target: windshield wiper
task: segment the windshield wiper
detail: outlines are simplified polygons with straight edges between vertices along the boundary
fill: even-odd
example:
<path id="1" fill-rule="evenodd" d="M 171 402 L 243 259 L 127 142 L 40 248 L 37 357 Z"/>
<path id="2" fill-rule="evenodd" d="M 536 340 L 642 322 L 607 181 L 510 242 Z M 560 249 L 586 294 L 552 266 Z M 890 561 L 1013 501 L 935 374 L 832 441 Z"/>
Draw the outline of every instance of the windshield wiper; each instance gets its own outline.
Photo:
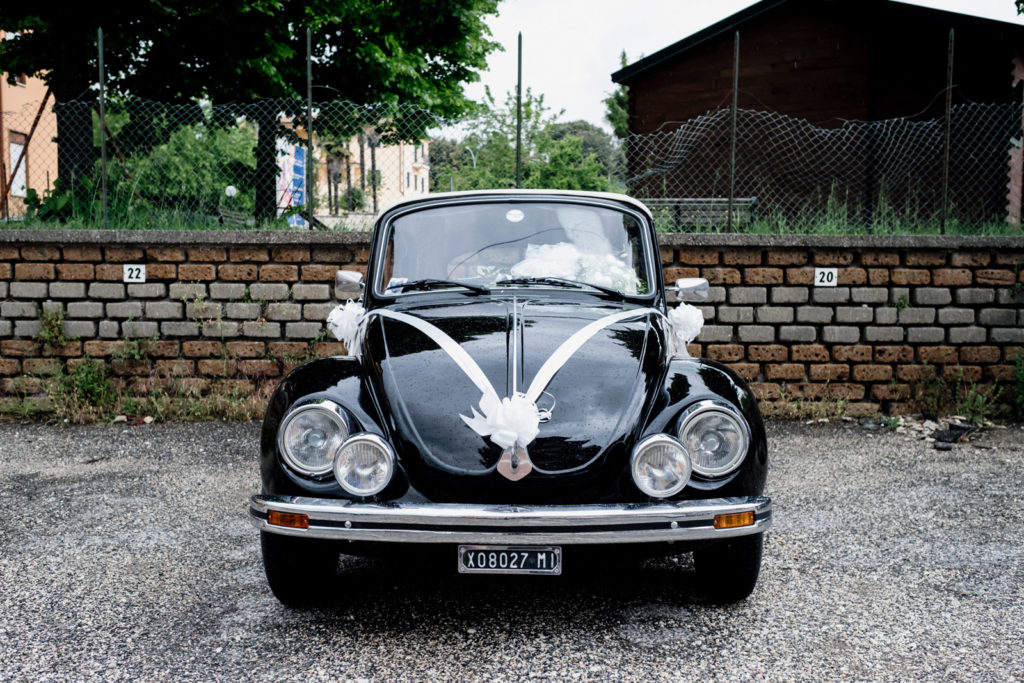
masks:
<path id="1" fill-rule="evenodd" d="M 569 288 L 591 288 L 603 293 L 621 300 L 625 298 L 624 294 L 618 290 L 589 283 L 565 278 L 555 277 L 517 277 L 500 280 L 495 283 L 497 286 L 521 284 L 539 284 L 564 287 Z"/>
<path id="2" fill-rule="evenodd" d="M 466 289 L 478 294 L 490 294 L 487 288 L 463 282 L 452 280 L 428 278 L 427 278 L 389 285 L 384 289 L 389 290 L 399 289 L 403 292 L 408 291 L 422 291 L 445 287 L 458 287 Z"/>

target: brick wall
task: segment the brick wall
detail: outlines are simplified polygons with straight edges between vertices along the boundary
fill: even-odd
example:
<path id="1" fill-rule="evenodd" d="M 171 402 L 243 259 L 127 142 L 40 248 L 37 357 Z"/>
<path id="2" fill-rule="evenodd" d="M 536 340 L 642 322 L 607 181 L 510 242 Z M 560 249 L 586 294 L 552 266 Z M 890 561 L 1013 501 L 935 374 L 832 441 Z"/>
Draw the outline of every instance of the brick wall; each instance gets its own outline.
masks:
<path id="1" fill-rule="evenodd" d="M 267 393 L 283 373 L 307 357 L 340 352 L 342 347 L 326 337 L 323 321 L 338 299 L 355 296 L 358 290 L 336 291 L 333 282 L 337 268 L 364 268 L 369 251 L 365 233 L 51 232 L 1 231 L 0 236 L 0 413 L 24 409 L 25 402 L 45 408 L 46 378 L 68 371 L 85 356 L 105 359 L 119 389 L 143 393 L 156 381 L 171 381 L 197 395 Z M 1012 381 L 1014 354 L 1024 351 L 1024 266 L 1024 238 L 895 238 L 800 236 L 666 235 L 661 239 L 661 259 L 668 284 L 681 277 L 702 276 L 712 283 L 710 300 L 701 306 L 707 324 L 690 352 L 727 363 L 750 381 L 768 412 L 784 412 L 796 402 L 841 402 L 848 413 L 907 412 L 914 389 L 934 376 L 985 383 Z M 60 348 L 44 344 L 43 313 L 61 313 L 69 342 Z M 124 264 L 145 264 L 146 283 L 124 284 Z M 814 285 L 815 267 L 836 267 L 836 287 Z"/>
<path id="2" fill-rule="evenodd" d="M 981 384 L 1012 381 L 1015 354 L 1024 352 L 1024 239 L 993 238 L 774 236 L 670 236 L 662 238 L 661 255 L 667 283 L 681 277 L 704 276 L 712 285 L 709 301 L 701 307 L 707 324 L 690 352 L 726 363 L 748 380 L 769 412 L 787 413 L 793 402 L 842 401 L 850 414 L 914 411 L 911 399 L 936 376 L 954 384 L 957 378 Z M 815 268 L 835 268 L 836 286 L 815 286 Z"/>

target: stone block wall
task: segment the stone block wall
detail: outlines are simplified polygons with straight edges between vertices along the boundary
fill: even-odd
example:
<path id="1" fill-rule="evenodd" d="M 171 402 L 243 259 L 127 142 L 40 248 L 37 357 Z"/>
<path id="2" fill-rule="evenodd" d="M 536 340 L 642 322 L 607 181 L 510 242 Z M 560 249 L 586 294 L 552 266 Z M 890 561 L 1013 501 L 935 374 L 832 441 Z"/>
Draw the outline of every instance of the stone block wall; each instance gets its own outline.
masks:
<path id="1" fill-rule="evenodd" d="M 105 360 L 119 390 L 143 393 L 157 381 L 201 395 L 267 394 L 287 370 L 309 357 L 342 352 L 342 347 L 326 335 L 324 320 L 338 300 L 358 296 L 358 289 L 335 290 L 334 275 L 339 268 L 365 269 L 369 248 L 365 233 L 0 231 L 0 413 L 23 410 L 26 402 L 46 409 L 45 383 L 88 357 Z M 989 384 L 1012 382 L 1015 355 L 1024 351 L 1024 238 L 993 238 L 662 235 L 660 249 L 666 283 L 682 277 L 706 277 L 712 285 L 710 298 L 700 306 L 707 323 L 690 352 L 728 364 L 749 381 L 769 413 L 798 402 L 841 402 L 850 413 L 909 412 L 916 388 L 936 378 Z M 125 283 L 125 265 L 146 265 L 145 282 Z M 835 268 L 835 286 L 815 286 L 816 268 Z M 46 320 L 63 320 L 64 345 L 55 345 Z"/>
<path id="2" fill-rule="evenodd" d="M 267 396 L 283 373 L 310 357 L 344 352 L 343 346 L 327 336 L 324 320 L 339 298 L 358 297 L 358 289 L 336 289 L 334 275 L 341 267 L 365 270 L 369 247 L 366 234 L 245 233 L 89 232 L 0 232 L 0 413 L 24 412 L 26 403 L 45 409 L 50 406 L 43 387 L 48 378 L 70 371 L 87 357 L 106 361 L 116 389 L 142 395 L 156 387 L 196 395 Z M 59 347 L 46 343 L 45 314 L 60 314 L 67 343 Z M 145 265 L 145 283 L 125 283 L 125 265 Z"/>
<path id="3" fill-rule="evenodd" d="M 842 401 L 848 413 L 909 412 L 915 409 L 912 399 L 936 379 L 980 384 L 1013 383 L 1015 356 L 1024 354 L 1024 239 L 991 238 L 665 235 L 660 246 L 666 284 L 683 277 L 706 277 L 711 284 L 709 300 L 700 306 L 707 323 L 690 352 L 729 364 L 751 384 L 763 404 L 771 408 L 793 401 Z M 834 286 L 820 286 L 815 280 L 817 268 L 835 268 Z"/>

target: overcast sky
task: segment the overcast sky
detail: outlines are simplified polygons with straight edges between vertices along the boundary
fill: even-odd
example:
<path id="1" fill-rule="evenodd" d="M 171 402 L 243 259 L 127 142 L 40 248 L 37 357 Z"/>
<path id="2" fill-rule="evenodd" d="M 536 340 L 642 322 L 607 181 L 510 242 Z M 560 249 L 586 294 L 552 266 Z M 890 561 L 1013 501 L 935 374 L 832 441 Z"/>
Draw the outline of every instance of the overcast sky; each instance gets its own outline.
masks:
<path id="1" fill-rule="evenodd" d="M 523 33 L 523 86 L 545 95 L 545 101 L 555 112 L 565 109 L 562 120 L 583 119 L 610 129 L 604 121 L 604 97 L 615 88 L 609 74 L 619 69 L 619 55 L 624 49 L 630 63 L 670 45 L 754 3 L 750 0 L 556 0 L 502 0 L 499 6 L 500 15 L 488 21 L 493 36 L 505 49 L 490 56 L 488 72 L 481 74 L 482 82 L 470 85 L 466 91 L 474 99 L 482 99 L 484 84 L 488 85 L 498 101 L 503 101 L 505 92 L 514 92 L 516 79 L 517 32 Z M 1013 0 L 920 0 L 912 3 L 973 15 L 1024 24 L 1024 17 L 1017 17 Z"/>

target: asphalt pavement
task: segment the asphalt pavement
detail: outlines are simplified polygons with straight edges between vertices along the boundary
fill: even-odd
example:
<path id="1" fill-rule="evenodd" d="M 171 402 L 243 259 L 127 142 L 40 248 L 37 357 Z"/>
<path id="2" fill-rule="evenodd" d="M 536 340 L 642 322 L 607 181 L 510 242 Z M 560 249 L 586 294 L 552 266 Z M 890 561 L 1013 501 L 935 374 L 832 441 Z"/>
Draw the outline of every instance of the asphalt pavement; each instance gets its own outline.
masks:
<path id="1" fill-rule="evenodd" d="M 246 500 L 257 488 L 257 424 L 175 424 L 80 426 L 0 423 L 0 681 L 97 680 L 201 681 L 272 680 L 821 680 L 1024 680 L 1024 429 L 986 429 L 945 452 L 914 436 L 842 422 L 825 424 L 772 423 L 769 428 L 774 526 L 768 534 L 761 580 L 750 599 L 734 606 L 715 606 L 699 598 L 689 557 L 571 569 L 561 577 L 458 577 L 454 557 L 444 566 L 345 557 L 331 598 L 323 607 L 299 612 L 276 602 L 263 579 L 257 531 L 247 521 Z"/>

